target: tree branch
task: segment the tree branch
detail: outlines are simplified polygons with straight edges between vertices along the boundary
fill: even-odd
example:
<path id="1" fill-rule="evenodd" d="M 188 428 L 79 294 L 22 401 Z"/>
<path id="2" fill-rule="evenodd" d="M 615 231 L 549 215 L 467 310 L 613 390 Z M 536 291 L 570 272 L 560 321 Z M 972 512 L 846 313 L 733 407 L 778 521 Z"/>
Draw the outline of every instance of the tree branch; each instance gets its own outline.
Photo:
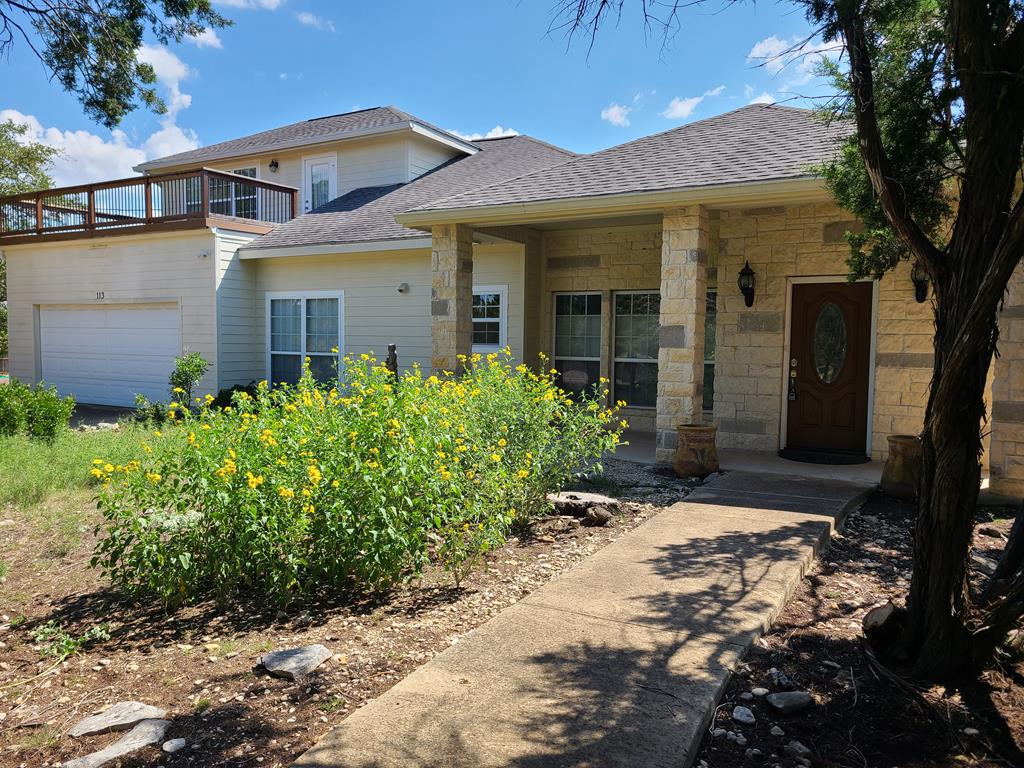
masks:
<path id="1" fill-rule="evenodd" d="M 900 235 L 913 254 L 934 277 L 942 266 L 943 254 L 931 241 L 910 214 L 902 193 L 891 174 L 882 140 L 875 109 L 874 83 L 872 66 L 862 19 L 856 9 L 839 7 L 840 19 L 850 64 L 850 72 L 860 153 L 873 188 L 886 217 L 895 231 Z"/>

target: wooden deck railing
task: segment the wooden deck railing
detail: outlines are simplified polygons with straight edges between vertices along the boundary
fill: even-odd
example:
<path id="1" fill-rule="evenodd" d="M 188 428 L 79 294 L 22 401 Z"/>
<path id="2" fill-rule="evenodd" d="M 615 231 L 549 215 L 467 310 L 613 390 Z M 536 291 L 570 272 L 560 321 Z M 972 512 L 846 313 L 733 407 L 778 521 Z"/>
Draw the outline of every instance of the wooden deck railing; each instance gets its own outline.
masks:
<path id="1" fill-rule="evenodd" d="M 280 223 L 295 217 L 298 212 L 298 190 L 293 187 L 207 168 L 187 172 L 130 178 L 93 184 L 65 187 L 0 197 L 0 238 L 82 232 L 90 235 L 103 230 L 120 230 L 156 224 L 220 216 L 265 223 Z"/>

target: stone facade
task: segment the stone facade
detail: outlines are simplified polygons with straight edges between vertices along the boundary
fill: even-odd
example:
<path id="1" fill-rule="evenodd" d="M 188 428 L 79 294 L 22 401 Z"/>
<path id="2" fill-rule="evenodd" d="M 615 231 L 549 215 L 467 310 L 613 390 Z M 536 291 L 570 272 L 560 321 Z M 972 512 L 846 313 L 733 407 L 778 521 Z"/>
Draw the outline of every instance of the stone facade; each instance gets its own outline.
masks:
<path id="1" fill-rule="evenodd" d="M 1016 498 L 1024 498 L 1024 265 L 1019 265 L 1011 280 L 1009 291 L 999 317 L 1000 335 L 998 344 L 999 356 L 993 361 L 992 401 L 990 431 L 990 491 L 995 495 Z"/>
<path id="2" fill-rule="evenodd" d="M 659 225 L 592 228 L 549 232 L 544 234 L 541 246 L 543 269 L 540 284 L 538 313 L 541 318 L 541 350 L 550 358 L 553 352 L 553 298 L 555 293 L 584 291 L 601 293 L 603 307 L 600 375 L 612 379 L 613 333 L 612 298 L 615 291 L 634 290 L 660 291 L 662 233 Z M 633 428 L 642 431 L 653 431 L 655 427 L 655 408 L 625 408 L 623 414 Z"/>
<path id="3" fill-rule="evenodd" d="M 434 371 L 458 371 L 460 367 L 458 355 L 470 355 L 472 346 L 473 230 L 468 226 L 456 224 L 436 225 L 432 233 L 431 269 L 432 281 L 431 306 L 431 362 Z"/>
<path id="4" fill-rule="evenodd" d="M 718 309 L 714 419 L 719 423 L 719 447 L 772 451 L 779 450 L 783 416 L 787 301 L 794 278 L 845 279 L 848 248 L 843 234 L 857 225 L 832 203 L 720 211 L 717 255 Z M 887 435 L 901 433 L 915 434 L 921 431 L 932 364 L 931 342 L 932 322 L 930 303 L 917 304 L 906 263 L 879 281 L 876 296 L 877 335 L 875 340 L 874 403 L 871 424 L 871 458 L 882 459 L 887 453 Z M 747 260 L 756 274 L 755 303 L 748 309 L 735 285 L 737 274 Z"/>

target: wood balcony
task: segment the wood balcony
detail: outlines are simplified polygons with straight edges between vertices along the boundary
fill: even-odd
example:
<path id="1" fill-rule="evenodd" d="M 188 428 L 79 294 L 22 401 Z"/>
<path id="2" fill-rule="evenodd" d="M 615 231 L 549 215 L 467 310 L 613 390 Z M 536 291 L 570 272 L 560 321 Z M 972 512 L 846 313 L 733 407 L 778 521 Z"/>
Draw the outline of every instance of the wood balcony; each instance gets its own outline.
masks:
<path id="1" fill-rule="evenodd" d="M 298 190 L 293 187 L 207 168 L 178 173 L 135 177 L 93 184 L 65 187 L 0 197 L 0 245 L 44 240 L 64 240 L 140 232 L 216 226 L 257 233 L 269 231 L 273 226 L 295 217 L 299 213 Z"/>

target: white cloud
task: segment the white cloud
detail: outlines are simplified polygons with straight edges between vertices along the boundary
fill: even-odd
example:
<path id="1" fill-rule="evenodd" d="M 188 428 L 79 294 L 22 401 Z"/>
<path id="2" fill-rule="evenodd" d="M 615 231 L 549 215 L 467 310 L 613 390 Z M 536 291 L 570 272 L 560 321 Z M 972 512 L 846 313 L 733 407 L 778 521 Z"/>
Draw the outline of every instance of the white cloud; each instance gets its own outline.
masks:
<path id="1" fill-rule="evenodd" d="M 755 43 L 747 55 L 747 62 L 757 65 L 762 65 L 773 77 L 785 72 L 786 79 L 782 89 L 807 83 L 815 77 L 818 65 L 825 58 L 834 59 L 838 57 L 842 49 L 840 43 L 833 43 L 806 41 L 796 38 L 791 41 L 772 35 Z"/>
<path id="2" fill-rule="evenodd" d="M 197 35 L 187 38 L 188 41 L 200 48 L 204 48 L 208 47 L 218 49 L 222 49 L 222 42 L 214 29 L 210 28 L 206 28 Z"/>
<path id="3" fill-rule="evenodd" d="M 749 104 L 774 104 L 777 100 L 773 95 L 766 91 L 750 99 Z"/>
<path id="4" fill-rule="evenodd" d="M 285 80 L 289 79 L 287 73 L 281 72 L 283 73 L 279 73 L 279 79 L 281 80 Z"/>
<path id="5" fill-rule="evenodd" d="M 489 139 L 507 137 L 520 135 L 518 131 L 510 128 L 505 128 L 499 124 L 494 127 L 485 133 L 472 133 L 468 134 L 453 130 L 449 130 L 448 132 L 461 138 L 468 141 L 474 141 L 482 139 Z"/>
<path id="6" fill-rule="evenodd" d="M 675 97 L 671 100 L 665 110 L 660 113 L 664 118 L 674 120 L 685 119 L 689 117 L 700 103 L 706 98 L 719 96 L 725 91 L 726 87 L 724 84 L 706 91 L 701 96 L 687 97 L 685 98 Z"/>
<path id="7" fill-rule="evenodd" d="M 616 103 L 612 103 L 600 113 L 601 119 L 606 121 L 613 125 L 621 127 L 626 127 L 630 125 L 630 121 L 628 116 L 632 109 L 631 107 L 620 105 Z"/>
<path id="8" fill-rule="evenodd" d="M 214 0 L 217 4 L 230 7 L 244 9 L 255 9 L 276 10 L 281 4 L 283 0 Z"/>
<path id="9" fill-rule="evenodd" d="M 296 13 L 296 18 L 301 24 L 315 28 L 335 32 L 335 27 L 333 21 L 327 20 L 306 11 Z"/>
<path id="10" fill-rule="evenodd" d="M 151 65 L 155 72 L 158 82 L 166 87 L 169 93 L 165 100 L 168 110 L 165 117 L 173 121 L 181 110 L 189 107 L 191 103 L 191 95 L 182 92 L 180 88 L 181 82 L 189 77 L 192 73 L 189 67 L 167 48 L 163 46 L 151 46 L 144 43 L 138 50 L 139 59 Z"/>

